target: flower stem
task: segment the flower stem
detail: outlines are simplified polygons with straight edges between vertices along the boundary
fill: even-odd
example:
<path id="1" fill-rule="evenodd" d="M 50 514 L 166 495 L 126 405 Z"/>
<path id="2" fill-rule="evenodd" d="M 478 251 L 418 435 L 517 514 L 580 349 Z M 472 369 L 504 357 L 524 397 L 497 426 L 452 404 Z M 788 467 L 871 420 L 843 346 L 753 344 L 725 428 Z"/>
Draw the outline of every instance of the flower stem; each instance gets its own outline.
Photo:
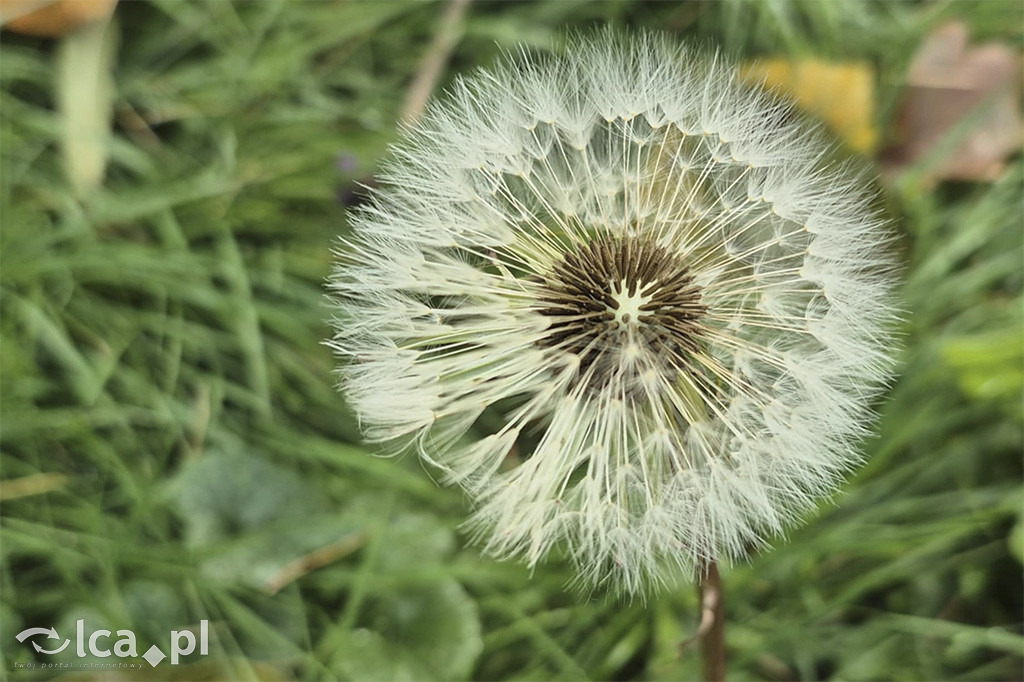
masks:
<path id="1" fill-rule="evenodd" d="M 721 577 L 716 562 L 709 562 L 704 577 L 698 587 L 702 608 L 700 643 L 703 673 L 703 681 L 708 682 L 722 682 L 725 678 L 725 653 L 724 632 L 725 628 Z"/>

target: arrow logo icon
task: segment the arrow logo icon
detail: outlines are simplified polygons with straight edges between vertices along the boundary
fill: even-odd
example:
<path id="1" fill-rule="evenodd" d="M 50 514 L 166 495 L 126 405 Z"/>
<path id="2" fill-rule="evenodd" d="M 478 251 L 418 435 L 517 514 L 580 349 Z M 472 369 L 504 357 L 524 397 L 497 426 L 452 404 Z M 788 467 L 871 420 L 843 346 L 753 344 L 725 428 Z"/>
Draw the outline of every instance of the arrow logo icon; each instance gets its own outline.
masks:
<path id="1" fill-rule="evenodd" d="M 70 640 L 66 639 L 61 647 L 55 650 L 46 650 L 40 647 L 37 643 L 33 641 L 32 644 L 36 651 L 43 654 L 55 654 L 60 652 L 64 649 L 70 644 Z"/>
<path id="2" fill-rule="evenodd" d="M 54 627 L 49 629 L 41 628 L 29 628 L 19 633 L 16 637 L 19 642 L 23 642 L 28 638 L 38 634 L 46 634 L 48 639 L 61 639 Z M 43 654 L 55 654 L 60 652 L 70 644 L 70 640 L 66 639 L 63 645 L 54 650 L 45 650 L 33 641 L 32 644 L 36 651 Z"/>
<path id="3" fill-rule="evenodd" d="M 19 642 L 23 642 L 27 638 L 39 634 L 44 634 L 48 635 L 48 638 L 56 639 L 60 639 L 60 638 L 55 628 L 51 627 L 50 629 L 38 628 L 29 628 L 19 633 L 16 637 Z"/>

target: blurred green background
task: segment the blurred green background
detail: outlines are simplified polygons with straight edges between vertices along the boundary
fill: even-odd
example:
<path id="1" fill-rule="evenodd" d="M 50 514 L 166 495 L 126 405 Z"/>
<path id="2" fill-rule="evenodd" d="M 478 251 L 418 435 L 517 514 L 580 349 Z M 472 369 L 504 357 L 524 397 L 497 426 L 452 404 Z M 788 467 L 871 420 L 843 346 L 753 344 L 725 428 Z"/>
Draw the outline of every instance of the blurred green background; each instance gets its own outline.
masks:
<path id="1" fill-rule="evenodd" d="M 345 212 L 387 151 L 411 85 L 443 24 L 448 5 L 434 2 L 211 2 L 121 2 L 112 20 L 55 40 L 3 32 L 0 47 L 0 414 L 1 418 L 0 639 L 5 679 L 337 679 L 360 680 L 697 679 L 697 649 L 679 647 L 698 622 L 696 590 L 686 585 L 643 603 L 568 591 L 569 566 L 555 559 L 534 571 L 481 558 L 458 529 L 468 505 L 458 491 L 438 488 L 414 457 L 391 460 L 370 456 L 334 384 L 322 287 L 334 237 L 347 231 Z M 864 444 L 869 463 L 804 525 L 770 550 L 724 571 L 729 677 L 738 680 L 1021 680 L 1024 536 L 1022 505 L 1022 183 L 1024 168 L 1019 150 L 989 179 L 937 181 L 934 173 L 985 120 L 985 99 L 922 157 L 889 169 L 883 188 L 906 266 L 902 374 L 881 407 L 878 435 Z M 657 28 L 724 49 L 736 57 L 816 58 L 870 65 L 876 105 L 867 113 L 883 148 L 894 140 L 912 54 L 932 31 L 949 20 L 965 21 L 973 42 L 998 42 L 1019 55 L 1024 14 L 1021 2 L 537 2 L 474 3 L 459 23 L 439 88 L 519 42 L 545 49 L 566 29 L 604 24 Z M 153 644 L 168 652 L 169 633 L 209 623 L 209 653 L 134 671 L 22 669 L 24 663 L 134 660 L 37 653 L 14 637 L 24 628 L 53 626 L 68 639 L 80 618 L 86 631 L 132 629 L 141 655 Z M 102 144 L 89 131 L 113 127 Z"/>

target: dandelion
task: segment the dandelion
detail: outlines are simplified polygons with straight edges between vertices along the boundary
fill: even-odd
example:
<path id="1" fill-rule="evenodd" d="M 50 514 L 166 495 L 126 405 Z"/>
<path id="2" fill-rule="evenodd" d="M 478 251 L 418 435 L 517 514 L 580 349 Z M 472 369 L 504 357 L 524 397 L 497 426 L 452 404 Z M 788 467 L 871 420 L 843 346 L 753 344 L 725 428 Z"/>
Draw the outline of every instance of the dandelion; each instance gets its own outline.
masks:
<path id="1" fill-rule="evenodd" d="M 793 115 L 791 105 L 741 82 L 733 68 L 655 35 L 601 35 L 571 38 L 562 56 L 509 55 L 499 66 L 459 81 L 394 148 L 370 202 L 352 215 L 353 236 L 342 245 L 330 287 L 338 309 L 332 346 L 342 358 L 341 380 L 367 438 L 413 448 L 449 482 L 462 486 L 476 504 L 470 524 L 490 555 L 523 558 L 531 567 L 557 547 L 573 560 L 582 582 L 637 593 L 681 575 L 692 578 L 711 562 L 744 557 L 806 512 L 861 460 L 855 445 L 871 423 L 870 403 L 889 377 L 892 265 L 885 253 L 887 234 L 862 177 L 827 164 L 828 144 Z"/>

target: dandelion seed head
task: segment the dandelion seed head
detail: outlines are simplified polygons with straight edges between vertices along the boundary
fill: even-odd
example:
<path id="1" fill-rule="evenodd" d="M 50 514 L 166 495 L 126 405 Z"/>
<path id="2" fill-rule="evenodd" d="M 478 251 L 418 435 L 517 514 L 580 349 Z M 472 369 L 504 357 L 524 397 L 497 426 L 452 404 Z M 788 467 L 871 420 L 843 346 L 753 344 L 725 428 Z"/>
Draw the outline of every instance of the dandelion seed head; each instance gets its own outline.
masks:
<path id="1" fill-rule="evenodd" d="M 700 571 L 705 562 L 738 559 L 783 531 L 837 485 L 861 459 L 853 444 L 870 428 L 872 402 L 891 375 L 894 266 L 886 251 L 889 238 L 863 177 L 825 162 L 829 145 L 791 114 L 790 105 L 742 82 L 721 57 L 703 55 L 655 34 L 621 35 L 609 32 L 571 39 L 562 54 L 538 57 L 517 51 L 491 69 L 458 81 L 393 150 L 370 202 L 352 213 L 353 235 L 339 249 L 330 287 L 337 309 L 332 345 L 341 358 L 341 381 L 368 439 L 415 449 L 449 481 L 465 488 L 477 505 L 469 526 L 489 554 L 536 564 L 558 545 L 571 558 L 584 585 L 608 584 L 633 594 Z"/>

